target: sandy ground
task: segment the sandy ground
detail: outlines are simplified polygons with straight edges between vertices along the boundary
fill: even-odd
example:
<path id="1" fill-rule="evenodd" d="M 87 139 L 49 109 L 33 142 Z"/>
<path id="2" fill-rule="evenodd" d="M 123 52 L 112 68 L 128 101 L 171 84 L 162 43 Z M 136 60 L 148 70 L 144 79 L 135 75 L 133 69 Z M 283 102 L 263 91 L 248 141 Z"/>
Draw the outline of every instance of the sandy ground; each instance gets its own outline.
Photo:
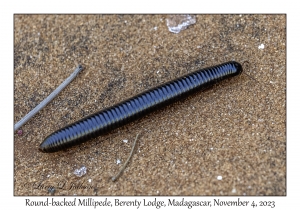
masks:
<path id="1" fill-rule="evenodd" d="M 14 195 L 50 195 L 47 188 L 54 186 L 56 195 L 286 195 L 286 15 L 196 15 L 197 22 L 178 34 L 171 33 L 166 24 L 167 15 L 14 15 L 14 122 L 18 121 L 45 98 L 65 79 L 72 73 L 79 62 L 86 67 L 64 91 L 30 121 L 22 127 L 23 135 L 14 134 Z M 63 151 L 48 154 L 39 152 L 38 147 L 45 137 L 57 129 L 154 86 L 195 70 L 224 62 L 234 60 L 244 64 L 245 72 L 253 77 L 253 79 L 244 74 L 217 84 L 208 90 L 194 94 L 186 99 L 154 112 L 136 121 L 90 141 Z M 112 182 L 111 177 L 117 174 L 129 155 L 135 136 L 140 133 L 136 150 L 128 166 L 118 181 Z M 75 176 L 73 172 L 83 166 L 87 167 L 87 173 L 81 177 Z"/>

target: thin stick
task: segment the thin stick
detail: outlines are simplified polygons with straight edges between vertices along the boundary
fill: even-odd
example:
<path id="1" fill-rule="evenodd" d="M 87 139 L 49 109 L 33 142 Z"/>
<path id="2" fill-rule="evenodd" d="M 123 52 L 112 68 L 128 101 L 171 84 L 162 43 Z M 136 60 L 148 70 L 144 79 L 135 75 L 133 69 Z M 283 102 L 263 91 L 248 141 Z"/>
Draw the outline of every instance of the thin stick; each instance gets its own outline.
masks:
<path id="1" fill-rule="evenodd" d="M 253 77 L 248 74 L 244 71 L 243 72 L 245 75 L 259 83 L 260 82 Z M 244 65 L 247 69 L 250 64 L 249 61 L 244 61 L 243 63 L 243 67 Z"/>
<path id="2" fill-rule="evenodd" d="M 14 125 L 14 131 L 18 130 L 19 128 L 29 120 L 37 113 L 42 109 L 60 93 L 73 79 L 77 76 L 79 72 L 84 69 L 83 66 L 79 65 L 78 66 L 72 74 L 60 85 L 45 99 L 18 122 Z"/>
<path id="3" fill-rule="evenodd" d="M 244 72 L 243 71 L 244 74 L 254 80 L 259 83 L 259 81 L 255 79 L 255 78 Z"/>
<path id="4" fill-rule="evenodd" d="M 113 182 L 117 180 L 124 170 L 129 162 L 133 154 L 135 147 L 139 134 L 140 133 L 138 133 L 135 139 L 132 149 L 128 158 L 121 169 L 120 170 L 118 174 L 116 176 L 112 177 L 112 180 Z"/>

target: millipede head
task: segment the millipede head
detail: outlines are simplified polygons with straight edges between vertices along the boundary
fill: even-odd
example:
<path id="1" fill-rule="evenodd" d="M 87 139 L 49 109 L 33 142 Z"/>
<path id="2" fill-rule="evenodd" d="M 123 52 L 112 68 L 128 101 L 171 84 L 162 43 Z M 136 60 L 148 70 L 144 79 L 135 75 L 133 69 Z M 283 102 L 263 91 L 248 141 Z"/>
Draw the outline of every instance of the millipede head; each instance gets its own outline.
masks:
<path id="1" fill-rule="evenodd" d="M 237 74 L 241 74 L 243 72 L 243 68 L 241 64 L 237 62 L 233 61 L 233 63 L 237 69 Z"/>

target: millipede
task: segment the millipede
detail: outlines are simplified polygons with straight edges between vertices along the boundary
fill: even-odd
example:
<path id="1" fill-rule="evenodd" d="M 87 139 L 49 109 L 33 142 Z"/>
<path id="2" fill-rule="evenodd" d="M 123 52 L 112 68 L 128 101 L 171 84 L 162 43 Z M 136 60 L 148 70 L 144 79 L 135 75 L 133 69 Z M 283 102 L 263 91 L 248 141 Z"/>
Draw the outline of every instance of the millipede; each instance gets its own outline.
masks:
<path id="1" fill-rule="evenodd" d="M 123 125 L 141 117 L 148 113 L 189 95 L 193 92 L 202 90 L 224 79 L 236 76 L 242 73 L 243 69 L 241 64 L 235 61 L 232 61 L 209 67 L 192 72 L 178 78 L 145 91 L 137 95 L 112 106 L 104 109 L 66 126 L 54 132 L 45 138 L 45 140 L 39 145 L 39 150 L 43 152 L 55 152 L 81 143 L 94 138 L 100 135 L 108 132 Z"/>

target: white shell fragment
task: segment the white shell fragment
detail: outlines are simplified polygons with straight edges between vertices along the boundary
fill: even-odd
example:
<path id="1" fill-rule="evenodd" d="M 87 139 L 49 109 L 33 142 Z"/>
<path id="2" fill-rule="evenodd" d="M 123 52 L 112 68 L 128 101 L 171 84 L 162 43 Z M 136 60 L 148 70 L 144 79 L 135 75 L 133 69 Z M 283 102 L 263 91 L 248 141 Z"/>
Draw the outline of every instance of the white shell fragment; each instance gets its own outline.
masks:
<path id="1" fill-rule="evenodd" d="M 260 44 L 258 47 L 258 49 L 264 49 L 264 44 Z"/>
<path id="2" fill-rule="evenodd" d="M 86 174 L 87 168 L 84 166 L 79 169 L 76 169 L 74 172 L 75 175 L 79 177 L 81 177 Z"/>
<path id="3" fill-rule="evenodd" d="M 196 23 L 196 18 L 195 16 L 187 15 L 169 15 L 167 19 L 166 17 L 166 23 L 168 28 L 170 32 L 177 33 L 178 33 L 183 30 L 187 28 L 188 26 Z"/>

